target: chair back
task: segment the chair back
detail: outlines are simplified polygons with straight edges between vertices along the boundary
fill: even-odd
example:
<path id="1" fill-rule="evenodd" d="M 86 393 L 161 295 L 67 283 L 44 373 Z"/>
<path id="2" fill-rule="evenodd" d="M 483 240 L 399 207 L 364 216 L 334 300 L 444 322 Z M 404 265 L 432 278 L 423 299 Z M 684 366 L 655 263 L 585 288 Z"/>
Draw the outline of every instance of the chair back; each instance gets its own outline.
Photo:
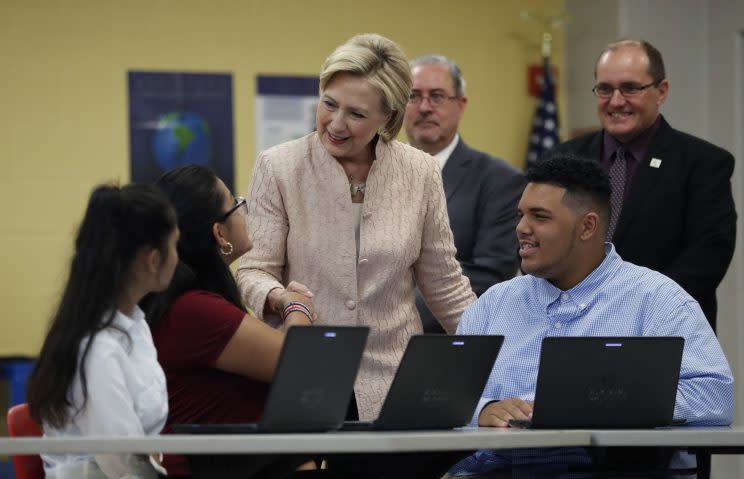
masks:
<path id="1" fill-rule="evenodd" d="M 27 402 L 12 407 L 8 410 L 7 417 L 8 432 L 10 437 L 39 437 L 43 435 L 42 431 L 38 424 L 31 418 Z M 12 458 L 16 479 L 43 479 L 45 475 L 41 458 L 39 455 L 13 455 Z"/>

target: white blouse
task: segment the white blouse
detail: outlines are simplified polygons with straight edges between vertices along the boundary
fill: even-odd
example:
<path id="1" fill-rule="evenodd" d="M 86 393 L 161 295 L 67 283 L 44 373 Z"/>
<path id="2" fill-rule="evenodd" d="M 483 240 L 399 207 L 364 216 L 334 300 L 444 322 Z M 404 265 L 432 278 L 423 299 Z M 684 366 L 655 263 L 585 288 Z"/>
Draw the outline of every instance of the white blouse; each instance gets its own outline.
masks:
<path id="1" fill-rule="evenodd" d="M 360 235 L 362 215 L 363 203 L 352 203 L 353 222 L 354 226 L 355 235 L 356 251 L 356 255 L 357 261 L 359 257 L 360 243 Z"/>
<path id="2" fill-rule="evenodd" d="M 86 370 L 88 397 L 84 408 L 74 415 L 63 429 L 56 429 L 44 424 L 45 437 L 82 436 L 116 437 L 154 435 L 162 430 L 168 414 L 168 399 L 164 372 L 158 362 L 150 330 L 141 309 L 136 307 L 131 318 L 117 311 L 113 323 L 115 327 L 108 327 L 97 334 L 86 359 Z M 154 478 L 158 475 L 150 464 L 147 456 L 139 455 L 42 454 L 46 478 L 71 479 Z M 78 371 L 70 388 L 70 398 L 73 405 L 72 414 L 82 406 L 82 387 Z M 86 337 L 79 346 L 81 353 L 88 342 Z"/>

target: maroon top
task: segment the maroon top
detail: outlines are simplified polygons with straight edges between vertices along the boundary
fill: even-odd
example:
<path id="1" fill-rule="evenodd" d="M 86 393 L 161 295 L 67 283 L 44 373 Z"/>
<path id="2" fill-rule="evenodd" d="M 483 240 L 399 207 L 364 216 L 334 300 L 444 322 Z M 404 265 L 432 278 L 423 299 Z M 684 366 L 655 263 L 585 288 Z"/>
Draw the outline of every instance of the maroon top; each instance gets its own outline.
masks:
<path id="1" fill-rule="evenodd" d="M 193 290 L 183 294 L 173 302 L 160 321 L 151 328 L 160 363 L 166 375 L 169 403 L 169 413 L 163 433 L 169 433 L 173 424 L 192 423 L 255 423 L 261 415 L 268 391 L 268 384 L 216 369 L 215 362 L 237 329 L 246 313 L 218 295 L 205 291 Z M 166 455 L 164 464 L 170 475 L 184 475 L 190 472 L 184 456 Z"/>

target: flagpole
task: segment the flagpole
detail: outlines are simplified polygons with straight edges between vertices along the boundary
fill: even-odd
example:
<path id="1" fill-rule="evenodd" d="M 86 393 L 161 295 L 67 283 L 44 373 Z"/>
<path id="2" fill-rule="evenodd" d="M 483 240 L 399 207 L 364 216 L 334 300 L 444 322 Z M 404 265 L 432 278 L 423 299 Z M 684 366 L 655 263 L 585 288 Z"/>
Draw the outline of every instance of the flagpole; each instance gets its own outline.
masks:
<path id="1" fill-rule="evenodd" d="M 533 22 L 539 24 L 542 30 L 542 36 L 541 49 L 543 58 L 550 57 L 553 37 L 549 30 L 557 30 L 565 26 L 571 19 L 570 15 L 564 11 L 556 13 L 550 14 L 543 13 L 532 10 L 521 10 L 520 16 L 524 22 Z"/>
<path id="2" fill-rule="evenodd" d="M 543 59 L 548 59 L 551 57 L 552 41 L 552 34 L 548 32 L 543 32 L 542 41 L 542 55 Z"/>
<path id="3" fill-rule="evenodd" d="M 561 28 L 569 17 L 564 13 L 551 15 L 534 13 L 528 10 L 523 10 L 520 15 L 524 21 L 535 21 L 542 26 L 541 47 L 541 53 L 543 60 L 543 78 L 538 99 L 535 106 L 535 110 L 530 131 L 525 165 L 526 169 L 537 162 L 549 151 L 560 142 L 559 129 L 559 119 L 551 63 L 553 35 L 548 30 Z"/>

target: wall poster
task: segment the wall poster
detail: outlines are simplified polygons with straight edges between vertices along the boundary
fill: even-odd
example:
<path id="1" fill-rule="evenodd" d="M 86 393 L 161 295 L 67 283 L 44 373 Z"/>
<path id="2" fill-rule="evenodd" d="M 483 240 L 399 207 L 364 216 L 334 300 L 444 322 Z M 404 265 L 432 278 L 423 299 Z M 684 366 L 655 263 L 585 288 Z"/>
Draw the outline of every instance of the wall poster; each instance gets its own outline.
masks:
<path id="1" fill-rule="evenodd" d="M 232 192 L 234 184 L 233 99 L 231 74 L 160 72 L 128 71 L 130 142 L 130 158 L 131 180 L 135 182 L 154 182 L 166 171 L 187 164 L 196 164 L 209 167 L 220 177 Z"/>
<path id="2" fill-rule="evenodd" d="M 257 80 L 256 115 L 256 155 L 270 147 L 294 139 L 299 138 L 315 130 L 315 116 L 319 95 L 319 77 L 281 76 L 258 75 Z"/>

